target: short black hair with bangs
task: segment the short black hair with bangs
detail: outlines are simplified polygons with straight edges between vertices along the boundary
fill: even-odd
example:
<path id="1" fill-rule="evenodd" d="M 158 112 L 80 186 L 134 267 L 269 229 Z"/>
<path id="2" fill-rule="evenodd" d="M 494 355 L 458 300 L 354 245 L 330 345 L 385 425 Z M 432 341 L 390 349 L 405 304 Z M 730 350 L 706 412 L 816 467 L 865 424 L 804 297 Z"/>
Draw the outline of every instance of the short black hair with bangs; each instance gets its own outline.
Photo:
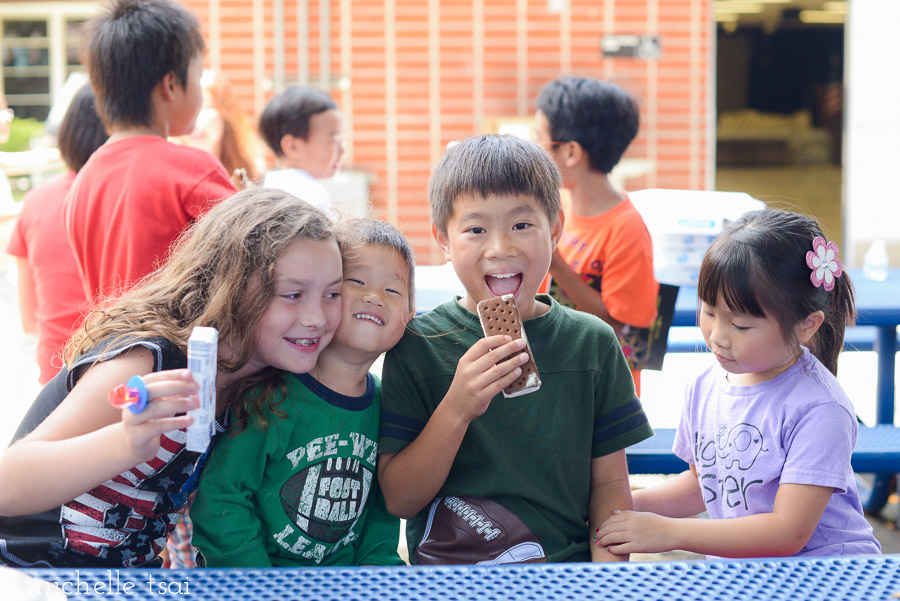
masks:
<path id="1" fill-rule="evenodd" d="M 428 191 L 432 223 L 438 231 L 445 234 L 448 222 L 453 213 L 454 204 L 460 196 L 469 195 L 485 198 L 495 195 L 517 195 L 533 197 L 547 216 L 551 224 L 557 221 L 561 205 L 560 197 L 561 175 L 554 161 L 544 149 L 537 144 L 508 134 L 486 134 L 453 144 L 440 159 L 430 177 Z"/>
<path id="2" fill-rule="evenodd" d="M 856 318 L 853 286 L 846 272 L 836 279 L 834 288 L 830 291 L 814 286 L 810 279 L 811 271 L 806 262 L 806 253 L 812 250 L 813 239 L 825 236 L 814 218 L 783 210 L 766 209 L 747 213 L 726 227 L 709 248 L 702 262 L 698 283 L 698 299 L 709 305 L 715 305 L 721 293 L 725 303 L 732 311 L 757 317 L 767 317 L 776 320 L 787 343 L 796 343 L 796 325 L 812 313 L 822 311 L 825 317 L 823 324 L 808 343 L 810 350 L 832 373 L 836 373 L 838 355 L 843 347 L 844 330 Z"/>
<path id="3" fill-rule="evenodd" d="M 82 50 L 92 86 L 97 97 L 97 111 L 108 129 L 124 126 L 148 126 L 152 117 L 151 91 L 169 73 L 174 73 L 182 87 L 186 87 L 188 70 L 192 61 L 205 52 L 205 44 L 197 21 L 193 14 L 177 3 L 169 0 L 115 0 L 108 4 L 104 13 L 88 21 Z"/>

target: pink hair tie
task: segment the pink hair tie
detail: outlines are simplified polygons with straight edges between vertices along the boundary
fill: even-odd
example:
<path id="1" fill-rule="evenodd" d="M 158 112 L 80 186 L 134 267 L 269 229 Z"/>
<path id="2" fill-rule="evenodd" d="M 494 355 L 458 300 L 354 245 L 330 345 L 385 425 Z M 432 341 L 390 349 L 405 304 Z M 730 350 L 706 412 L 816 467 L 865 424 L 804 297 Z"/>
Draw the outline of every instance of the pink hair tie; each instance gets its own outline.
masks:
<path id="1" fill-rule="evenodd" d="M 812 244 L 813 250 L 806 253 L 806 263 L 812 270 L 810 278 L 812 283 L 816 288 L 824 285 L 825 291 L 831 291 L 834 287 L 836 278 L 841 276 L 843 269 L 842 262 L 837 259 L 839 252 L 837 244 L 832 241 L 826 242 L 824 237 L 815 237 Z"/>

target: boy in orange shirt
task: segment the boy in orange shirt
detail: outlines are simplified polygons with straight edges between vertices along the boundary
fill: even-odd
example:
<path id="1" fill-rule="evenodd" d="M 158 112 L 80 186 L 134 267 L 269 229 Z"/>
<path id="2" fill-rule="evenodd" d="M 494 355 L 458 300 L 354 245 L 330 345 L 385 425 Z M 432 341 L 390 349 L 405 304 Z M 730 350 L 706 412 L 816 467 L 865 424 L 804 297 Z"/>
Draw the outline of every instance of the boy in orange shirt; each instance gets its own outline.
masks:
<path id="1" fill-rule="evenodd" d="M 638 329 L 650 327 L 656 315 L 656 304 L 659 287 L 653 275 L 651 238 L 642 218 L 626 194 L 615 189 L 607 177 L 636 135 L 639 122 L 639 111 L 636 103 L 623 89 L 609 82 L 577 77 L 563 77 L 545 84 L 538 98 L 535 122 L 537 140 L 553 157 L 562 174 L 563 185 L 570 193 L 563 203 L 566 219 L 565 228 L 550 265 L 552 280 L 551 292 L 560 302 L 597 316 L 611 325 L 616 332 L 631 366 L 636 389 L 640 391 L 640 376 L 633 363 L 633 340 Z"/>

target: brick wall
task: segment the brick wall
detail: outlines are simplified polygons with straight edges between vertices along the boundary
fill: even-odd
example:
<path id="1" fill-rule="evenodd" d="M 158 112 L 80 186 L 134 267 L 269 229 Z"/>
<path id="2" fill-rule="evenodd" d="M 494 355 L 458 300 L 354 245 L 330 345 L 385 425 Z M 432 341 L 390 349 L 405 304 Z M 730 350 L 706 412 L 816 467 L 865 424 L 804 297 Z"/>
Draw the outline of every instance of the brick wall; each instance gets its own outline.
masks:
<path id="1" fill-rule="evenodd" d="M 377 212 L 401 227 L 414 244 L 420 263 L 442 262 L 431 239 L 425 194 L 428 174 L 447 142 L 492 129 L 499 118 L 531 117 L 541 85 L 562 73 L 615 79 L 641 99 L 641 132 L 625 157 L 652 161 L 650 173 L 626 181 L 630 190 L 648 187 L 706 189 L 712 181 L 711 127 L 713 104 L 710 78 L 713 48 L 710 0 L 321 0 L 182 0 L 201 20 L 209 48 L 208 65 L 225 73 L 250 114 L 257 114 L 282 78 L 288 85 L 305 79 L 318 84 L 323 73 L 331 84 L 329 90 L 344 111 L 349 131 L 349 163 L 372 174 L 371 197 Z M 659 61 L 602 57 L 600 38 L 606 33 L 660 35 L 664 54 Z M 283 63 L 275 58 L 283 47 Z"/>

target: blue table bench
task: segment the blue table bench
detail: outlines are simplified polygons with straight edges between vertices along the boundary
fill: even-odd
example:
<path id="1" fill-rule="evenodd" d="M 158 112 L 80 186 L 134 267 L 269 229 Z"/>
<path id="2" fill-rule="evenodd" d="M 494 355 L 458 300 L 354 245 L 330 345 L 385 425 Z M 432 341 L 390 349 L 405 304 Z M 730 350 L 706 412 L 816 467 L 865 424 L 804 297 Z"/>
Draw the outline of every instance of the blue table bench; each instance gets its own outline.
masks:
<path id="1" fill-rule="evenodd" d="M 851 459 L 851 465 L 856 473 L 868 473 L 877 474 L 874 482 L 871 486 L 860 484 L 861 503 L 869 513 L 877 514 L 886 504 L 890 491 L 885 480 L 889 475 L 900 472 L 900 429 L 891 425 L 877 425 L 873 427 L 860 427 L 858 440 Z M 688 465 L 673 453 L 672 448 L 675 437 L 675 429 L 656 429 L 653 437 L 626 449 L 629 473 L 634 474 L 676 474 L 688 469 Z"/>
<path id="2" fill-rule="evenodd" d="M 133 601 L 157 601 L 161 599 L 188 599 L 194 601 L 249 601 L 314 599 L 318 601 L 436 601 L 473 599 L 495 601 L 601 600 L 605 601 L 707 599 L 786 601 L 790 600 L 829 601 L 886 600 L 900 589 L 900 555 L 825 558 L 657 562 L 600 564 L 585 563 L 480 567 L 472 566 L 358 568 L 145 570 L 87 569 L 28 570 L 30 576 L 57 584 L 71 599 L 100 601 L 118 595 Z"/>

